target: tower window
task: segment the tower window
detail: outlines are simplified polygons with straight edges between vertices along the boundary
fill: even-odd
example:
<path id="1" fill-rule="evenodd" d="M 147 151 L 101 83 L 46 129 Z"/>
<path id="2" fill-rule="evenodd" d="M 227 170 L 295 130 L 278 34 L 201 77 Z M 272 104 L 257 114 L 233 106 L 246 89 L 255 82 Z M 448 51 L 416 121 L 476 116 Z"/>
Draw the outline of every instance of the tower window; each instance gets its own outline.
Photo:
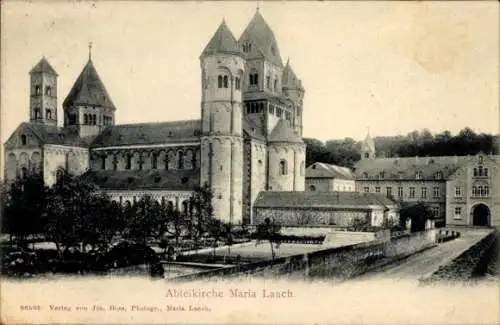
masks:
<path id="1" fill-rule="evenodd" d="M 35 95 L 40 95 L 40 86 L 36 85 L 38 86 L 35 86 Z"/>
<path id="2" fill-rule="evenodd" d="M 253 86 L 257 86 L 258 84 L 258 74 L 256 73 L 252 73 L 254 74 L 250 74 L 250 85 Z"/>
<path id="3" fill-rule="evenodd" d="M 274 90 L 276 93 L 277 89 L 277 79 L 274 79 Z"/>
<path id="4" fill-rule="evenodd" d="M 244 43 L 242 47 L 243 47 L 243 51 L 246 53 L 250 52 L 251 50 L 251 43 L 249 43 L 248 41 Z"/>
<path id="5" fill-rule="evenodd" d="M 26 135 L 22 134 L 24 135 L 21 135 L 21 143 L 22 145 L 26 145 L 27 143 L 27 139 Z"/>
<path id="6" fill-rule="evenodd" d="M 224 87 L 224 88 L 228 88 L 228 77 L 227 75 L 223 77 Z"/>
<path id="7" fill-rule="evenodd" d="M 46 111 L 46 119 L 52 119 L 51 112 L 50 108 L 49 110 L 48 108 Z"/>
<path id="8" fill-rule="evenodd" d="M 104 169 L 102 170 L 106 169 L 106 156 L 101 156 L 101 169 Z"/>
<path id="9" fill-rule="evenodd" d="M 235 88 L 236 90 L 240 90 L 240 79 L 241 78 L 237 77 L 235 79 Z"/>
<path id="10" fill-rule="evenodd" d="M 34 111 L 34 117 L 35 119 L 39 119 L 40 117 L 40 108 L 35 108 Z"/>
<path id="11" fill-rule="evenodd" d="M 218 88 L 222 88 L 223 86 L 223 78 L 220 74 L 218 77 Z"/>
<path id="12" fill-rule="evenodd" d="M 270 80 L 270 76 L 266 76 L 266 88 L 271 89 Z"/>
<path id="13" fill-rule="evenodd" d="M 287 173 L 287 165 L 285 160 L 281 160 L 279 164 L 279 171 L 280 175 L 286 175 Z"/>
<path id="14" fill-rule="evenodd" d="M 46 95 L 51 96 L 52 92 L 51 94 L 51 87 L 49 86 L 48 85 L 45 89 L 45 93 Z"/>
<path id="15" fill-rule="evenodd" d="M 85 125 L 88 124 L 88 115 L 86 114 L 84 114 L 84 123 Z"/>

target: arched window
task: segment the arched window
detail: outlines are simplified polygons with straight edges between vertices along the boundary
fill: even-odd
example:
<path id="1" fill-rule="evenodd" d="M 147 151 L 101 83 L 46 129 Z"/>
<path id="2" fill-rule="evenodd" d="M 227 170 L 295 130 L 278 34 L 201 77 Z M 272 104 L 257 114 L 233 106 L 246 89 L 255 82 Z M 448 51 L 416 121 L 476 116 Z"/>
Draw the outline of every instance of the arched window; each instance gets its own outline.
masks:
<path id="1" fill-rule="evenodd" d="M 34 111 L 34 118 L 36 119 L 40 118 L 40 110 L 39 108 L 35 108 Z"/>
<path id="2" fill-rule="evenodd" d="M 266 87 L 267 89 L 271 89 L 270 78 L 270 76 L 266 76 Z"/>
<path id="3" fill-rule="evenodd" d="M 310 185 L 309 188 L 310 191 L 315 191 L 316 189 L 317 188 L 313 185 Z"/>
<path id="4" fill-rule="evenodd" d="M 101 157 L 101 169 L 105 170 L 106 168 L 106 156 L 104 155 L 102 156 Z"/>
<path id="5" fill-rule="evenodd" d="M 274 79 L 274 90 L 276 93 L 277 89 L 277 79 Z"/>
<path id="6" fill-rule="evenodd" d="M 46 86 L 45 90 L 45 94 L 49 96 L 51 96 L 51 88 L 50 86 Z"/>
<path id="7" fill-rule="evenodd" d="M 177 169 L 183 169 L 184 167 L 184 155 L 182 151 L 178 151 L 177 154 Z"/>
<path id="8" fill-rule="evenodd" d="M 442 179 L 443 176 L 441 171 L 437 171 L 435 174 L 435 179 L 440 180 L 438 179 Z"/>
<path id="9" fill-rule="evenodd" d="M 49 110 L 48 108 L 46 111 L 46 119 L 52 119 L 51 112 L 50 108 Z"/>
<path id="10" fill-rule="evenodd" d="M 126 156 L 126 160 L 125 169 L 129 170 L 130 169 L 131 169 L 132 156 L 131 154 L 127 154 Z"/>
<path id="11" fill-rule="evenodd" d="M 235 77 L 235 88 L 236 90 L 240 90 L 240 79 L 239 77 Z"/>
<path id="12" fill-rule="evenodd" d="M 41 86 L 37 85 L 35 87 L 35 95 L 40 95 L 40 87 Z"/>
<path id="13" fill-rule="evenodd" d="M 28 175 L 28 171 L 26 167 L 22 167 L 21 170 L 21 176 L 24 180 L 25 177 L 26 179 Z"/>
<path id="14" fill-rule="evenodd" d="M 422 179 L 422 173 L 421 171 L 417 171 L 415 174 L 415 179 Z"/>
<path id="15" fill-rule="evenodd" d="M 224 88 L 228 88 L 228 77 L 226 74 L 223 78 Z"/>
<path id="16" fill-rule="evenodd" d="M 84 124 L 83 122 L 84 125 L 88 124 L 88 118 L 87 114 L 84 114 Z"/>
<path id="17" fill-rule="evenodd" d="M 287 164 L 285 160 L 281 160 L 279 164 L 279 171 L 280 175 L 286 175 L 287 173 Z"/>
<path id="18" fill-rule="evenodd" d="M 92 124 L 95 125 L 97 124 L 97 119 L 96 114 L 93 114 L 92 120 Z"/>
<path id="19" fill-rule="evenodd" d="M 155 152 L 153 152 L 151 156 L 151 163 L 152 169 L 157 169 L 157 153 Z"/>
<path id="20" fill-rule="evenodd" d="M 218 88 L 222 88 L 223 86 L 223 78 L 220 74 L 218 77 Z"/>
<path id="21" fill-rule="evenodd" d="M 56 181 L 57 183 L 61 183 L 63 179 L 64 174 L 64 170 L 60 169 L 59 168 L 56 172 Z"/>
<path id="22" fill-rule="evenodd" d="M 27 143 L 27 139 L 26 135 L 22 134 L 21 137 L 21 143 L 22 145 L 26 145 Z"/>

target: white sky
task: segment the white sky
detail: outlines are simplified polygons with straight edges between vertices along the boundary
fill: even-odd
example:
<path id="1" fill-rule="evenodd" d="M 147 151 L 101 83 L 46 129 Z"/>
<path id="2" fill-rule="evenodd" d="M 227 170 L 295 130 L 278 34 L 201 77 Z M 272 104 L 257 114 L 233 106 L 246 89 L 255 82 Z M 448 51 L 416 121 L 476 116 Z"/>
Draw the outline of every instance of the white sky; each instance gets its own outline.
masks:
<path id="1" fill-rule="evenodd" d="M 348 137 L 363 139 L 369 126 L 373 136 L 404 134 L 413 130 L 427 128 L 434 132 L 449 130 L 455 133 L 467 125 L 478 132 L 498 133 L 499 127 L 499 9 L 498 2 L 334 2 L 265 2 L 260 5 L 262 14 L 275 33 L 284 63 L 289 56 L 292 66 L 306 88 L 304 104 L 304 136 L 324 140 Z M 2 3 L 1 134 L 3 144 L 20 122 L 28 120 L 28 99 L 29 71 L 44 54 L 59 74 L 58 107 L 61 121 L 63 101 L 88 58 L 88 41 L 93 41 L 93 61 L 117 108 L 116 121 L 122 123 L 192 119 L 200 117 L 200 74 L 199 55 L 224 17 L 237 39 L 256 11 L 256 2 L 147 2 L 143 1 L 57 2 L 32 2 L 8 1 Z"/>

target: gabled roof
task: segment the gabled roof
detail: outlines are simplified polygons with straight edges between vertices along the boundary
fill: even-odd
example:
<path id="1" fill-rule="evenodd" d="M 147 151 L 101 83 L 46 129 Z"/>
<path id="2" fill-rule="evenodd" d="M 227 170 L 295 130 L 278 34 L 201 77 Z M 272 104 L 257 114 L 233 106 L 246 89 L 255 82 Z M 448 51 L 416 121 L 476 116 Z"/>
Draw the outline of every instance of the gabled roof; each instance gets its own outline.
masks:
<path id="1" fill-rule="evenodd" d="M 252 49 L 248 54 L 248 59 L 259 57 L 262 55 L 271 62 L 282 68 L 283 65 L 278 46 L 273 32 L 258 10 L 244 31 L 240 38 L 240 44 L 246 41 L 250 41 L 252 45 Z"/>
<path id="2" fill-rule="evenodd" d="M 223 20 L 212 38 L 208 43 L 203 51 L 201 56 L 206 55 L 218 53 L 225 53 L 232 54 L 241 55 L 241 51 L 238 43 L 236 39 L 229 29 L 224 20 Z"/>
<path id="3" fill-rule="evenodd" d="M 46 73 L 58 76 L 58 75 L 55 70 L 50 64 L 44 56 L 32 69 L 30 72 L 30 74 L 39 73 Z"/>
<path id="4" fill-rule="evenodd" d="M 290 65 L 289 60 L 287 60 L 287 62 L 284 69 L 283 68 L 282 79 L 282 87 L 286 89 L 298 89 L 303 91 L 304 89 L 301 80 L 298 78 L 293 70 Z"/>
<path id="5" fill-rule="evenodd" d="M 193 169 L 191 170 L 127 170 L 123 171 L 99 170 L 89 171 L 82 175 L 83 178 L 95 184 L 103 189 L 121 189 L 125 190 L 144 189 L 180 190 L 191 190 L 200 185 L 200 169 Z"/>
<path id="6" fill-rule="evenodd" d="M 276 142 L 280 142 L 299 143 L 303 143 L 303 140 L 295 133 L 291 127 L 290 123 L 284 119 L 280 119 L 274 128 L 269 136 L 268 141 L 269 143 Z"/>
<path id="7" fill-rule="evenodd" d="M 305 191 L 301 192 L 295 191 L 264 191 L 259 193 L 255 202 L 254 207 L 270 208 L 275 207 L 283 208 L 306 207 L 314 207 L 316 208 L 327 207 L 350 208 L 367 209 L 373 206 L 389 207 L 390 206 L 397 206 L 397 203 L 382 195 L 374 193 L 344 192 L 335 192 Z"/>
<path id="8" fill-rule="evenodd" d="M 79 105 L 98 106 L 115 110 L 115 107 L 106 89 L 97 72 L 91 59 L 90 58 L 81 73 L 75 82 L 72 88 L 63 103 L 63 107 L 67 107 Z"/>
<path id="9" fill-rule="evenodd" d="M 318 162 L 313 164 L 306 169 L 306 178 L 331 178 L 349 180 L 354 180 L 355 176 L 349 168 L 325 163 Z"/>
<path id="10" fill-rule="evenodd" d="M 417 172 L 421 172 L 421 180 L 436 180 L 437 172 L 441 172 L 442 179 L 446 179 L 451 175 L 459 168 L 467 163 L 471 158 L 471 156 L 443 156 L 439 157 L 409 157 L 387 158 L 380 158 L 365 160 L 360 160 L 355 166 L 355 174 L 358 179 L 364 179 L 365 172 L 369 179 L 379 179 L 380 172 L 384 173 L 384 179 L 394 179 L 415 180 Z"/>
<path id="11" fill-rule="evenodd" d="M 104 147 L 130 145 L 135 145 L 156 144 L 174 142 L 186 142 L 199 141 L 201 128 L 201 120 L 187 120 L 181 121 L 154 123 L 128 124 L 110 126 L 103 130 L 95 139 L 92 143 L 92 147 Z"/>
<path id="12" fill-rule="evenodd" d="M 93 138 L 94 137 L 87 137 L 81 138 L 75 133 L 73 133 L 68 130 L 61 127 L 39 123 L 24 122 L 20 124 L 20 125 L 13 134 L 17 134 L 17 130 L 25 128 L 31 131 L 39 140 L 43 144 L 52 144 L 68 146 L 83 147 L 88 147 Z"/>
<path id="13" fill-rule="evenodd" d="M 264 141 L 266 140 L 264 135 L 262 131 L 262 126 L 257 125 L 253 120 L 246 115 L 244 115 L 243 118 L 243 129 L 244 135 L 250 137 L 250 138 L 259 140 Z"/>

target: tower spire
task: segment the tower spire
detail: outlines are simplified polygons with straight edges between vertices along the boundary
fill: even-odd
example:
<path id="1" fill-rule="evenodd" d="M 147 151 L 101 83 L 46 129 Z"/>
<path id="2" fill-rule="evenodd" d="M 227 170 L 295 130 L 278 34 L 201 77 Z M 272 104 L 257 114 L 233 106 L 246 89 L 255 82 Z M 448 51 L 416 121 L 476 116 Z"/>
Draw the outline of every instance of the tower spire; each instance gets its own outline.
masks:
<path id="1" fill-rule="evenodd" d="M 89 50 L 89 60 L 91 60 L 92 48 L 92 42 L 89 42 L 88 46 Z"/>
<path id="2" fill-rule="evenodd" d="M 256 11 L 259 12 L 260 6 L 260 1 L 257 0 Z"/>

